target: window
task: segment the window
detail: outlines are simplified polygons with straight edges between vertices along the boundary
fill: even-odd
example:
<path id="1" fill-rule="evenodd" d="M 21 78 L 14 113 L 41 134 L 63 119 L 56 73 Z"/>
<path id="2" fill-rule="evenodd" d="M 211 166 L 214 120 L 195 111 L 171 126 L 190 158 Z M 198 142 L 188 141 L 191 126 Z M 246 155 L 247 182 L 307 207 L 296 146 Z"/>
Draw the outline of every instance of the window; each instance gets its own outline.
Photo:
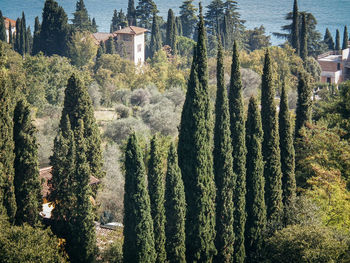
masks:
<path id="1" fill-rule="evenodd" d="M 340 63 L 337 63 L 337 70 L 340 70 Z"/>
<path id="2" fill-rule="evenodd" d="M 137 47 L 137 52 L 141 52 L 142 50 L 142 44 L 138 44 Z"/>
<path id="3" fill-rule="evenodd" d="M 331 84 L 331 78 L 329 77 L 327 77 L 327 83 Z"/>

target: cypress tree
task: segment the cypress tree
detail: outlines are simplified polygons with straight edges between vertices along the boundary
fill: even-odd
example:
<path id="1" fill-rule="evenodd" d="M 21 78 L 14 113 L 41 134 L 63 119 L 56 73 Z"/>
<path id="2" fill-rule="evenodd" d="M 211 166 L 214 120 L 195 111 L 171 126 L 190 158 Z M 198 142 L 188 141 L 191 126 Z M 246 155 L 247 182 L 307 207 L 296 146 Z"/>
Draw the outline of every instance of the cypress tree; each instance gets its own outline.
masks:
<path id="1" fill-rule="evenodd" d="M 242 96 L 243 89 L 241 80 L 239 56 L 237 44 L 238 43 L 234 42 L 231 72 L 231 78 L 229 95 L 231 123 L 231 141 L 233 149 L 233 170 L 237 177 L 234 189 L 233 200 L 235 209 L 234 216 L 234 221 L 235 241 L 234 245 L 235 251 L 234 258 L 234 262 L 244 262 L 245 255 L 244 242 L 244 233 L 246 217 L 245 214 L 246 174 L 246 149 L 245 144 L 244 113 L 243 94 Z"/>
<path id="2" fill-rule="evenodd" d="M 154 13 L 153 16 L 152 30 L 151 34 L 150 51 L 150 57 L 153 58 L 154 54 L 162 48 L 162 43 L 161 36 L 158 24 L 158 21 L 156 13 Z"/>
<path id="3" fill-rule="evenodd" d="M 302 23 L 301 32 L 300 49 L 300 57 L 304 60 L 307 58 L 308 54 L 307 39 L 308 35 L 306 23 L 306 16 L 304 12 L 302 15 Z"/>
<path id="4" fill-rule="evenodd" d="M 299 55 L 300 51 L 299 31 L 299 18 L 298 5 L 297 0 L 294 0 L 293 11 L 292 15 L 292 19 L 291 38 L 291 46 L 295 49 L 295 53 Z"/>
<path id="5" fill-rule="evenodd" d="M 125 157 L 125 166 L 124 219 L 124 226 L 123 233 L 124 237 L 123 250 L 123 262 L 127 263 L 138 262 L 151 263 L 155 262 L 156 258 L 153 230 L 153 224 L 151 215 L 150 200 L 146 186 L 146 179 L 145 168 L 143 162 L 143 156 L 135 134 L 134 133 L 130 135 L 126 148 Z"/>
<path id="6" fill-rule="evenodd" d="M 31 54 L 32 50 L 33 42 L 33 38 L 31 32 L 30 26 L 28 26 L 26 32 L 26 53 Z"/>
<path id="7" fill-rule="evenodd" d="M 20 43 L 21 27 L 21 19 L 19 18 L 17 18 L 16 23 L 16 30 L 15 37 L 16 35 L 15 40 L 14 46 L 15 52 L 16 50 L 19 54 L 20 52 Z"/>
<path id="8" fill-rule="evenodd" d="M 326 30 L 324 38 L 324 42 L 328 45 L 328 49 L 330 50 L 334 50 L 335 46 L 334 48 L 334 42 L 331 34 L 328 28 L 326 28 Z"/>
<path id="9" fill-rule="evenodd" d="M 11 46 L 13 45 L 13 36 L 12 25 L 10 21 L 9 22 L 9 37 L 8 41 Z"/>
<path id="10" fill-rule="evenodd" d="M 92 33 L 96 33 L 98 29 L 98 26 L 97 26 L 95 18 L 93 18 L 91 24 L 91 31 Z"/>
<path id="11" fill-rule="evenodd" d="M 129 26 L 135 26 L 137 25 L 136 16 L 136 12 L 134 2 L 134 0 L 128 0 L 127 17 L 128 22 Z"/>
<path id="12" fill-rule="evenodd" d="M 188 262 L 211 262 L 213 257 L 216 253 L 214 242 L 215 236 L 215 186 L 214 181 L 212 152 L 213 142 L 213 124 L 210 101 L 208 91 L 208 75 L 206 41 L 204 22 L 201 5 L 200 8 L 200 20 L 198 26 L 198 40 L 195 48 L 193 61 L 184 105 L 181 118 L 178 149 L 179 157 L 179 165 L 181 169 L 184 183 L 187 206 L 186 223 L 186 258 Z"/>
<path id="13" fill-rule="evenodd" d="M 82 119 L 84 124 L 84 136 L 86 140 L 86 144 L 87 150 L 86 156 L 90 165 L 90 168 L 93 175 L 98 178 L 102 178 L 104 175 L 103 168 L 103 162 L 101 146 L 101 140 L 99 131 L 94 115 L 94 111 L 91 99 L 88 93 L 86 86 L 84 86 L 80 79 L 73 74 L 68 81 L 67 87 L 65 93 L 64 106 L 62 112 L 62 116 L 68 115 L 69 119 L 71 123 L 72 130 L 76 129 L 79 119 Z M 61 122 L 61 126 L 64 119 L 62 117 Z"/>
<path id="14" fill-rule="evenodd" d="M 91 190 L 89 183 L 91 173 L 86 156 L 87 151 L 86 140 L 84 137 L 84 125 L 82 119 L 78 119 L 78 125 L 74 133 L 75 135 L 76 146 L 75 159 L 75 167 L 73 175 L 74 181 L 73 191 L 76 201 L 71 209 L 73 210 L 73 215 L 69 222 L 69 233 L 67 240 L 66 249 L 68 253 L 70 261 L 73 263 L 84 263 L 95 262 L 95 256 L 97 251 L 94 221 L 94 217 L 92 209 L 92 204 L 90 200 Z"/>
<path id="15" fill-rule="evenodd" d="M 233 172 L 233 165 L 232 148 L 230 126 L 230 120 L 229 105 L 224 77 L 223 52 L 221 42 L 219 41 L 217 60 L 217 90 L 215 110 L 216 117 L 215 121 L 214 138 L 214 149 L 213 153 L 215 182 L 217 187 L 216 200 L 216 235 L 215 244 L 218 252 L 215 258 L 215 262 L 232 262 L 234 253 L 234 249 L 233 245 L 235 238 L 233 227 L 234 223 L 234 211 L 233 194 L 235 178 L 235 174 Z"/>
<path id="16" fill-rule="evenodd" d="M 267 219 L 279 223 L 281 218 L 283 209 L 282 196 L 281 168 L 279 142 L 278 125 L 276 109 L 274 100 L 275 92 L 272 80 L 272 72 L 269 52 L 268 49 L 265 56 L 265 60 L 262 78 L 261 97 L 261 113 L 264 136 L 262 147 L 263 156 L 265 164 L 264 168 L 265 186 L 265 200 L 267 208 Z"/>
<path id="17" fill-rule="evenodd" d="M 266 211 L 264 193 L 264 188 L 265 182 L 263 173 L 264 169 L 264 164 L 262 154 L 262 145 L 263 133 L 261 125 L 261 119 L 258 106 L 256 101 L 252 96 L 249 102 L 247 119 L 246 124 L 246 145 L 247 149 L 246 170 L 246 187 L 247 191 L 246 198 L 246 205 L 247 219 L 245 227 L 245 246 L 247 258 L 246 257 L 246 262 L 259 262 L 259 255 L 262 249 L 263 243 L 264 233 L 266 226 Z"/>
<path id="18" fill-rule="evenodd" d="M 16 216 L 16 224 L 21 225 L 25 223 L 35 226 L 39 219 L 39 213 L 42 209 L 41 183 L 39 177 L 38 146 L 36 138 L 36 129 L 32 122 L 29 106 L 22 100 L 17 103 L 14 112 L 14 126 L 13 130 L 14 146 L 14 151 L 15 155 L 14 164 L 15 171 L 14 180 L 15 194 L 17 207 Z"/>
<path id="19" fill-rule="evenodd" d="M 172 53 L 173 54 L 177 53 L 176 52 L 176 30 L 175 17 L 173 12 L 172 9 L 169 9 L 168 14 L 167 20 L 166 35 L 166 39 L 165 44 L 171 47 Z"/>
<path id="20" fill-rule="evenodd" d="M 2 41 L 6 42 L 7 40 L 6 30 L 4 17 L 3 16 L 1 10 L 0 11 L 0 41 Z"/>
<path id="21" fill-rule="evenodd" d="M 22 12 L 22 17 L 20 21 L 21 21 L 20 27 L 20 31 L 18 35 L 16 36 L 19 38 L 19 42 L 20 46 L 19 47 L 19 51 L 18 51 L 22 56 L 27 52 L 28 44 L 26 30 L 26 21 L 24 12 Z"/>
<path id="22" fill-rule="evenodd" d="M 295 156 L 291 123 L 290 114 L 288 104 L 288 97 L 286 91 L 285 85 L 283 83 L 280 101 L 279 120 L 280 147 L 281 155 L 282 186 L 283 194 L 283 201 L 285 212 L 293 206 L 295 201 L 296 193 L 295 167 Z"/>
<path id="23" fill-rule="evenodd" d="M 345 26 L 344 29 L 343 41 L 342 48 L 343 50 L 348 48 L 349 35 L 348 33 L 347 26 Z"/>
<path id="24" fill-rule="evenodd" d="M 176 31 L 178 36 L 182 36 L 183 34 L 182 24 L 181 19 L 180 17 L 176 17 L 175 20 L 176 27 Z"/>
<path id="25" fill-rule="evenodd" d="M 111 37 L 110 36 L 106 42 L 105 47 L 106 54 L 114 54 L 116 50 L 114 42 L 114 39 Z"/>
<path id="26" fill-rule="evenodd" d="M 110 33 L 112 33 L 119 29 L 118 26 L 119 19 L 118 18 L 118 13 L 116 9 L 114 9 L 113 15 L 110 28 Z"/>
<path id="27" fill-rule="evenodd" d="M 172 142 L 169 150 L 167 162 L 166 184 L 165 195 L 165 203 L 166 223 L 165 227 L 166 239 L 166 245 L 167 261 L 170 263 L 185 263 L 186 261 L 185 250 L 186 252 L 185 243 L 185 225 L 186 207 L 184 187 L 181 175 L 181 171 L 178 165 L 178 158 L 175 146 Z"/>
<path id="28" fill-rule="evenodd" d="M 35 18 L 34 33 L 33 43 L 32 54 L 34 55 L 38 54 L 40 50 L 40 31 L 41 27 L 38 16 Z"/>
<path id="29" fill-rule="evenodd" d="M 89 17 L 88 12 L 85 6 L 85 4 L 83 0 L 78 0 L 76 3 L 76 9 L 74 13 L 73 12 L 73 17 L 72 22 L 75 29 L 79 31 L 92 31 L 91 22 L 89 21 Z"/>
<path id="30" fill-rule="evenodd" d="M 297 139 L 300 135 L 300 129 L 305 126 L 306 123 L 311 121 L 311 107 L 312 103 L 311 98 L 311 88 L 305 75 L 300 73 L 299 77 L 298 88 L 297 87 L 298 95 L 296 112 L 295 127 L 295 136 Z"/>
<path id="31" fill-rule="evenodd" d="M 336 36 L 335 49 L 336 51 L 340 51 L 341 50 L 340 47 L 340 34 L 338 28 L 336 31 Z"/>
<path id="32" fill-rule="evenodd" d="M 154 238 L 156 254 L 156 262 L 161 263 L 166 261 L 165 238 L 165 225 L 164 190 L 164 182 L 163 165 L 159 146 L 159 142 L 156 135 L 151 139 L 150 153 L 150 157 L 148 165 L 148 190 L 150 198 L 151 210 L 151 214 L 153 221 L 153 226 Z"/>

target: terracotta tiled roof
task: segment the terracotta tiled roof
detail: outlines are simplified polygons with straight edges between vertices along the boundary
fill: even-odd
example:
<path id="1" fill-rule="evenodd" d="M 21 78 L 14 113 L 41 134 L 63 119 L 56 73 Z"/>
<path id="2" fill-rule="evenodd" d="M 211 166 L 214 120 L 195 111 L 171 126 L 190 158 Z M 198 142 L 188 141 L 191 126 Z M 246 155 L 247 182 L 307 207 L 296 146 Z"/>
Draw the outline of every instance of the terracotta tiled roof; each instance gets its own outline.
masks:
<path id="1" fill-rule="evenodd" d="M 9 28 L 9 24 L 11 21 L 11 26 L 13 29 L 16 25 L 16 21 L 8 18 L 6 17 L 4 17 L 5 22 L 5 26 L 7 30 Z"/>
<path id="2" fill-rule="evenodd" d="M 136 35 L 144 33 L 148 31 L 147 29 L 139 27 L 133 26 L 129 26 L 114 32 L 114 34 L 127 34 Z"/>
<path id="3" fill-rule="evenodd" d="M 110 36 L 111 37 L 115 37 L 114 33 L 108 33 L 98 32 L 93 34 L 92 35 L 92 36 L 94 40 L 97 43 L 95 44 L 99 44 L 102 40 L 104 42 L 108 40 Z"/>
<path id="4" fill-rule="evenodd" d="M 40 169 L 40 178 L 42 181 L 42 188 L 41 193 L 44 198 L 49 194 L 49 190 L 48 181 L 49 180 L 52 178 L 52 166 Z M 100 180 L 97 178 L 93 176 L 91 176 L 89 181 L 89 185 L 92 185 L 100 183 Z"/>

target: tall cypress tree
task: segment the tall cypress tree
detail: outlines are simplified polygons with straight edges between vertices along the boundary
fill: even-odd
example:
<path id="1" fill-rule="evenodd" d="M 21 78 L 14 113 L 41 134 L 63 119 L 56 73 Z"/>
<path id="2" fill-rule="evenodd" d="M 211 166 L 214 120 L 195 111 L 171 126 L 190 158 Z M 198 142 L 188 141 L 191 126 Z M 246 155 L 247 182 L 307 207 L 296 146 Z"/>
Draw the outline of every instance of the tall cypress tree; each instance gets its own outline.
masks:
<path id="1" fill-rule="evenodd" d="M 11 21 L 9 21 L 9 31 L 8 29 L 9 33 L 9 37 L 8 41 L 11 46 L 13 45 L 13 33 Z"/>
<path id="2" fill-rule="evenodd" d="M 19 37 L 21 33 L 21 20 L 22 19 L 18 18 L 17 17 L 16 24 L 15 40 L 14 47 L 15 51 L 19 52 L 20 48 L 20 37 Z"/>
<path id="3" fill-rule="evenodd" d="M 300 51 L 299 31 L 299 18 L 298 5 L 297 0 L 294 0 L 293 8 L 292 19 L 291 38 L 291 46 L 295 49 L 295 53 L 299 55 Z"/>
<path id="4" fill-rule="evenodd" d="M 128 22 L 129 26 L 135 26 L 137 25 L 136 16 L 136 12 L 134 2 L 134 0 L 128 0 L 127 17 Z"/>
<path id="5" fill-rule="evenodd" d="M 208 81 L 208 74 L 206 40 L 204 22 L 201 5 L 200 8 L 200 20 L 198 26 L 198 40 L 195 48 L 193 61 L 184 105 L 181 118 L 178 149 L 179 157 L 179 165 L 181 169 L 184 183 L 187 206 L 186 223 L 186 258 L 188 262 L 211 262 L 213 257 L 216 253 L 214 242 L 215 236 L 215 185 L 214 181 L 212 152 L 213 142 L 213 121 L 209 96 Z"/>
<path id="6" fill-rule="evenodd" d="M 265 182 L 263 173 L 264 169 L 264 164 L 262 154 L 262 145 L 263 133 L 261 125 L 261 119 L 258 106 L 256 101 L 252 96 L 249 102 L 247 119 L 246 124 L 246 143 L 247 151 L 246 168 L 247 166 L 246 175 L 246 187 L 247 191 L 246 198 L 246 205 L 247 219 L 245 227 L 245 246 L 247 258 L 245 262 L 260 262 L 259 257 L 263 244 L 264 233 L 266 226 L 266 212 L 264 192 L 264 188 Z"/>
<path id="7" fill-rule="evenodd" d="M 348 33 L 347 26 L 344 27 L 343 41 L 342 48 L 343 50 L 348 48 L 349 35 Z"/>
<path id="8" fill-rule="evenodd" d="M 33 43 L 32 54 L 35 55 L 40 52 L 40 32 L 41 26 L 38 17 L 35 17 L 34 34 Z"/>
<path id="9" fill-rule="evenodd" d="M 176 53 L 176 38 L 177 32 L 175 21 L 175 17 L 173 12 L 172 9 L 169 9 L 168 14 L 167 20 L 166 35 L 166 39 L 165 44 L 170 46 L 172 51 L 172 55 Z"/>
<path id="10" fill-rule="evenodd" d="M 295 167 L 295 156 L 293 140 L 293 134 L 291 124 L 290 114 L 288 104 L 288 97 L 286 91 L 285 85 L 283 83 L 280 101 L 279 120 L 280 147 L 281 155 L 282 186 L 283 194 L 283 201 L 285 212 L 293 206 L 295 201 L 296 193 Z"/>
<path id="11" fill-rule="evenodd" d="M 308 35 L 306 21 L 306 16 L 304 12 L 302 15 L 301 38 L 300 41 L 300 57 L 304 60 L 307 58 L 308 54 L 307 41 Z"/>
<path id="12" fill-rule="evenodd" d="M 232 148 L 230 126 L 229 104 L 225 85 L 224 76 L 223 53 L 221 42 L 219 41 L 217 60 L 217 90 L 215 110 L 216 117 L 215 121 L 214 138 L 214 149 L 213 153 L 215 182 L 217 187 L 216 202 L 216 235 L 215 244 L 218 252 L 215 258 L 215 262 L 232 262 L 234 253 L 234 248 L 232 245 L 235 239 L 233 227 L 234 223 L 234 210 L 233 195 L 235 179 L 235 175 L 233 172 L 233 165 Z"/>
<path id="13" fill-rule="evenodd" d="M 166 177 L 165 200 L 165 205 L 166 223 L 165 227 L 167 260 L 170 263 L 186 263 L 186 258 L 185 253 L 186 249 L 185 244 L 185 225 L 186 207 L 184 187 L 181 175 L 181 171 L 178 165 L 178 158 L 175 146 L 172 142 L 168 153 Z"/>
<path id="14" fill-rule="evenodd" d="M 27 43 L 26 26 L 26 21 L 25 16 L 23 11 L 22 13 L 22 17 L 20 21 L 21 21 L 20 27 L 20 31 L 18 35 L 17 33 L 17 38 L 19 38 L 19 43 L 20 45 L 19 50 L 18 52 L 23 56 L 26 52 Z"/>
<path id="15" fill-rule="evenodd" d="M 296 112 L 295 127 L 295 136 L 297 139 L 300 135 L 300 129 L 305 126 L 306 123 L 311 121 L 311 107 L 312 103 L 311 98 L 311 88 L 305 75 L 306 74 L 300 74 L 299 77 L 299 81 L 297 90 L 298 92 L 298 96 Z"/>
<path id="16" fill-rule="evenodd" d="M 92 31 L 91 22 L 90 23 L 88 12 L 85 6 L 85 4 L 83 0 L 78 0 L 76 3 L 76 9 L 74 13 L 73 12 L 73 17 L 72 22 L 75 29 L 81 31 Z"/>
<path id="17" fill-rule="evenodd" d="M 278 223 L 280 222 L 283 210 L 282 195 L 281 169 L 280 156 L 279 142 L 278 125 L 276 109 L 274 100 L 275 94 L 275 89 L 272 82 L 272 72 L 269 51 L 267 50 L 266 52 L 262 78 L 261 95 L 261 109 L 262 125 L 264 134 L 264 138 L 262 146 L 264 162 L 265 162 L 264 171 L 265 183 L 265 200 L 267 208 L 267 218 Z"/>
<path id="18" fill-rule="evenodd" d="M 0 41 L 2 41 L 6 42 L 7 40 L 6 30 L 4 18 L 0 9 Z"/>
<path id="19" fill-rule="evenodd" d="M 142 153 L 135 134 L 134 133 L 129 136 L 125 154 L 125 166 L 124 219 L 124 226 L 123 233 L 124 237 L 123 250 L 123 259 L 124 263 L 135 262 L 153 263 L 156 259 L 156 255 L 153 231 L 153 224 L 151 215 L 150 200 L 146 185 L 146 176 Z"/>
<path id="20" fill-rule="evenodd" d="M 14 149 L 15 156 L 14 163 L 15 172 L 14 181 L 16 202 L 17 206 L 16 217 L 16 224 L 21 225 L 27 223 L 33 226 L 39 221 L 39 213 L 42 209 L 41 183 L 39 177 L 38 146 L 36 138 L 36 129 L 32 122 L 29 106 L 22 100 L 17 103 L 14 112 L 14 129 L 13 127 Z"/>
<path id="21" fill-rule="evenodd" d="M 246 217 L 245 213 L 246 175 L 246 154 L 244 120 L 244 111 L 243 96 L 242 94 L 243 90 L 240 72 L 240 64 L 237 43 L 234 41 L 231 71 L 231 78 L 229 95 L 231 123 L 231 141 L 233 149 L 233 170 L 237 177 L 234 190 L 233 199 L 235 209 L 234 216 L 234 220 L 235 241 L 234 246 L 235 250 L 234 259 L 235 262 L 244 262 L 245 255 L 244 242 L 244 233 Z"/>
<path id="22" fill-rule="evenodd" d="M 176 29 L 177 34 L 178 36 L 182 36 L 183 35 L 183 31 L 182 26 L 181 18 L 177 16 L 175 19 Z"/>
<path id="23" fill-rule="evenodd" d="M 331 34 L 328 28 L 326 28 L 326 30 L 324 38 L 324 42 L 328 45 L 328 49 L 330 50 L 334 50 L 335 46 L 334 48 L 334 42 Z"/>
<path id="24" fill-rule="evenodd" d="M 150 159 L 148 165 L 148 189 L 150 198 L 151 210 L 151 214 L 153 221 L 154 241 L 156 245 L 155 247 L 156 253 L 156 262 L 161 263 L 166 261 L 165 238 L 165 221 L 164 198 L 164 185 L 163 162 L 161 155 L 159 143 L 157 136 L 156 135 L 151 139 L 150 154 Z"/>
<path id="25" fill-rule="evenodd" d="M 161 36 L 159 28 L 158 21 L 156 13 L 154 13 L 153 16 L 152 30 L 151 34 L 150 51 L 150 57 L 152 58 L 156 52 L 160 50 L 162 47 L 162 43 Z"/>
<path id="26" fill-rule="evenodd" d="M 335 49 L 336 51 L 340 51 L 341 50 L 340 47 L 340 34 L 338 28 L 336 31 L 336 36 Z"/>
<path id="27" fill-rule="evenodd" d="M 116 50 L 114 42 L 114 39 L 111 37 L 109 37 L 108 40 L 107 39 L 105 46 L 106 48 L 105 52 L 106 50 L 106 54 L 114 54 Z"/>

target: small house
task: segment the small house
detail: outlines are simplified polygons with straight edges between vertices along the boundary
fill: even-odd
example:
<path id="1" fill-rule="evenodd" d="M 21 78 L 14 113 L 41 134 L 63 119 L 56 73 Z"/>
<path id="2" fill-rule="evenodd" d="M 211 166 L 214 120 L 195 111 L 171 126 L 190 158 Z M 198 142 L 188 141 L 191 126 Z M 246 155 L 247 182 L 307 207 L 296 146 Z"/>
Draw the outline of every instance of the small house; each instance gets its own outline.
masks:
<path id="1" fill-rule="evenodd" d="M 7 42 L 9 42 L 9 28 L 11 24 L 11 30 L 12 34 L 15 34 L 16 30 L 16 21 L 6 17 L 4 17 L 5 27 L 6 28 Z"/>

